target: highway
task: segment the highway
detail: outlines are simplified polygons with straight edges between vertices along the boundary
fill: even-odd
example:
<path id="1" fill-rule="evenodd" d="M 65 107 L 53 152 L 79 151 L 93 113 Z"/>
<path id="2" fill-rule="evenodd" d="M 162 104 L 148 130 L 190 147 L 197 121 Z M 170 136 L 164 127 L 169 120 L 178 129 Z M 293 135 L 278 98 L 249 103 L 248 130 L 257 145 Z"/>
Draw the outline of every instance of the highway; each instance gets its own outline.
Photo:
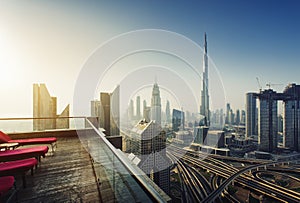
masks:
<path id="1" fill-rule="evenodd" d="M 252 173 L 255 178 L 266 183 L 270 183 L 270 182 L 262 178 L 257 174 L 261 173 L 265 173 L 270 174 L 280 175 L 288 178 L 294 180 L 292 181 L 296 181 L 300 183 L 300 179 L 290 175 L 284 173 L 272 171 L 258 170 L 259 171 L 255 171 Z"/>
<path id="2" fill-rule="evenodd" d="M 296 192 L 268 182 L 264 182 L 253 180 L 249 180 L 249 176 L 242 176 L 244 177 L 240 177 L 240 179 L 244 178 L 248 180 L 247 184 L 253 184 L 255 188 L 259 188 L 261 184 L 265 187 L 261 189 L 264 192 L 266 192 L 272 196 L 272 197 L 281 201 L 295 202 L 299 202 L 300 200 L 300 194 Z M 229 184 L 234 180 L 246 172 L 256 168 L 268 165 L 273 163 L 270 163 L 266 164 L 261 164 L 252 166 L 245 168 L 234 174 L 233 174 L 228 178 L 215 190 L 208 196 L 202 201 L 206 203 L 210 202 L 213 202 L 215 198 L 219 196 L 224 189 L 228 187 Z"/>
<path id="3" fill-rule="evenodd" d="M 200 202 L 208 195 L 207 192 L 211 192 L 212 190 L 209 184 L 203 176 L 199 172 L 192 168 L 188 166 L 183 161 L 179 160 L 174 156 L 172 154 L 168 153 L 168 157 L 173 161 L 171 162 L 176 163 L 176 164 L 182 185 L 182 192 L 183 190 L 182 201 L 185 202 Z"/>
<path id="4" fill-rule="evenodd" d="M 266 166 L 266 169 L 271 170 L 275 170 L 299 172 L 299 168 L 283 168 L 267 167 L 273 164 L 284 163 L 282 162 L 274 162 L 263 160 L 250 160 L 239 158 L 208 154 L 202 152 L 198 152 L 190 150 L 186 150 L 172 145 L 167 147 L 168 155 L 176 164 L 181 182 L 182 194 L 182 198 L 183 202 L 214 202 L 222 193 L 226 195 L 226 197 L 230 199 L 230 195 L 227 195 L 226 188 L 233 182 L 254 191 L 282 202 L 300 202 L 300 193 L 288 189 L 275 184 L 265 182 L 257 179 L 251 174 L 247 173 L 247 172 L 257 168 Z M 234 161 L 242 163 L 253 164 L 250 166 L 240 170 L 230 165 L 225 163 L 222 160 Z M 207 183 L 207 180 L 199 173 L 199 169 L 203 169 L 212 174 L 215 174 L 216 178 L 211 183 Z M 223 181 L 222 184 L 220 177 L 222 177 Z M 230 200 L 231 202 L 235 202 L 235 200 Z"/>
<path id="5" fill-rule="evenodd" d="M 184 164 L 184 167 L 188 169 L 187 170 L 195 174 L 202 184 L 204 188 L 204 190 L 203 192 L 203 188 L 194 190 L 194 191 L 192 195 L 193 197 L 195 193 L 204 193 L 205 197 L 210 193 L 212 192 L 212 186 L 214 190 L 215 188 L 213 187 L 218 187 L 218 185 L 214 183 L 208 183 L 208 181 L 198 172 L 199 170 L 187 164 Z M 211 159 L 209 163 L 205 163 L 212 165 L 213 163 L 217 165 L 221 165 L 223 162 L 216 160 Z M 237 201 L 232 199 L 234 199 L 231 195 L 227 193 L 225 197 L 226 198 L 230 200 L 232 202 L 239 202 Z M 171 150 L 168 150 L 174 152 L 173 150 L 176 150 L 178 154 L 179 153 L 184 153 L 186 152 L 179 148 L 175 148 Z M 178 160 L 180 157 L 172 155 L 170 156 L 177 157 L 178 162 L 181 163 L 182 163 L 181 159 Z M 190 187 L 189 180 L 189 182 L 184 182 L 186 186 L 186 187 Z M 226 167 L 229 167 L 231 169 L 238 170 L 229 165 Z M 202 202 L 204 200 L 203 195 L 200 198 Z M 188 190 L 193 191 L 193 188 L 188 189 Z M 219 178 L 219 176 L 216 176 L 216 178 Z M 169 155 L 172 153 L 168 152 Z M 205 157 L 207 158 L 206 155 Z M 212 178 L 211 180 L 213 180 Z M 192 186 L 193 187 L 193 183 Z M 184 174 L 184 171 L 183 172 Z M 220 201 L 221 203 L 221 200 Z"/>
<path id="6" fill-rule="evenodd" d="M 260 193 L 282 202 L 300 202 L 300 194 L 296 192 L 287 189 L 273 184 L 267 184 L 257 180 L 252 176 L 244 173 L 248 171 L 256 168 L 274 164 L 276 162 L 265 162 L 265 160 L 262 164 L 258 164 L 243 169 L 239 171 L 239 170 L 221 161 L 217 160 L 213 158 L 209 155 L 200 153 L 195 157 L 195 154 L 185 153 L 179 148 L 173 147 L 168 149 L 169 153 L 172 153 L 175 157 L 179 158 L 186 163 L 193 164 L 196 168 L 198 167 L 206 170 L 212 173 L 222 177 L 226 179 L 221 185 L 218 185 L 218 188 L 208 195 L 203 201 L 206 202 L 212 202 L 218 197 L 219 197 L 223 190 L 228 187 L 231 182 L 235 180 L 236 182 Z"/>

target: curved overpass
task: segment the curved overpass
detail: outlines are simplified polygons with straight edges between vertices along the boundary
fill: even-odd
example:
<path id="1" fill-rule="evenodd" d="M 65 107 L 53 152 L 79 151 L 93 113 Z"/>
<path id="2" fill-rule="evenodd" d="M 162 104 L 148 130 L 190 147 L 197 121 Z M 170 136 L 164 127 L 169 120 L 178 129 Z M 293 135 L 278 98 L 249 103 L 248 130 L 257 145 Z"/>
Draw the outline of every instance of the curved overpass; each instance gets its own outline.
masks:
<path id="1" fill-rule="evenodd" d="M 210 203 L 214 201 L 221 193 L 224 189 L 228 187 L 234 180 L 244 173 L 249 171 L 258 167 L 262 167 L 275 164 L 284 163 L 288 161 L 282 161 L 280 162 L 274 162 L 263 164 L 259 164 L 252 166 L 250 166 L 239 171 L 231 176 L 227 179 L 215 190 L 206 197 L 202 202 L 205 203 Z M 293 202 L 299 202 L 300 200 L 300 196 L 296 196 L 291 194 L 287 194 L 294 198 Z M 285 196 L 285 192 L 284 194 L 282 190 L 282 196 Z M 276 197 L 277 196 L 273 197 L 276 198 Z M 290 197 L 289 200 L 291 200 Z"/>

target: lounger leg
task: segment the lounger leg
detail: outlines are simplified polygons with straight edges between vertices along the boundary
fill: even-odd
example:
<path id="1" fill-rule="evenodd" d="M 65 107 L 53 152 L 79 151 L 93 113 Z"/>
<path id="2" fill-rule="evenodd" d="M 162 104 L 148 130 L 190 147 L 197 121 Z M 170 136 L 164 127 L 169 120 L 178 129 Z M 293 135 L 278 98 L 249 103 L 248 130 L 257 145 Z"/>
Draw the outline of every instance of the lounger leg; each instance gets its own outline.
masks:
<path id="1" fill-rule="evenodd" d="M 16 184 L 16 181 L 14 184 L 15 193 L 16 199 L 15 197 L 17 203 L 18 201 L 18 192 Z"/>
<path id="2" fill-rule="evenodd" d="M 10 196 L 9 197 L 6 201 L 7 203 L 12 202 L 18 202 L 18 197 L 17 193 L 18 191 L 17 190 L 16 181 L 14 181 L 13 190 Z M 14 200 L 16 201 L 13 201 Z"/>
<path id="3" fill-rule="evenodd" d="M 51 144 L 52 150 L 52 155 L 54 155 L 54 149 L 58 148 L 57 147 L 56 141 L 55 143 L 53 143 Z"/>
<path id="4" fill-rule="evenodd" d="M 35 166 L 35 170 L 36 169 L 38 168 L 38 164 L 40 159 L 39 158 L 37 155 L 35 158 L 38 162 Z"/>
<path id="5" fill-rule="evenodd" d="M 23 188 L 26 188 L 26 182 L 25 173 L 22 173 L 22 178 L 23 184 Z"/>

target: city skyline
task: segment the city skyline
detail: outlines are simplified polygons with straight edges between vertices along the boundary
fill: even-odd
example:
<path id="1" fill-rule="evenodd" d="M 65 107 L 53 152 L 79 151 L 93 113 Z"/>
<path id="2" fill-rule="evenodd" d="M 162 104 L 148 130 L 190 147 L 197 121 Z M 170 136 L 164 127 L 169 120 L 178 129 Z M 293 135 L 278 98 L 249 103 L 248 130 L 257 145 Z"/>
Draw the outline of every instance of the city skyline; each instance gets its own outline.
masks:
<path id="1" fill-rule="evenodd" d="M 186 2 L 177 0 L 154 0 L 150 1 L 128 0 L 103 1 L 99 0 L 65 0 L 37 1 L 2 0 L 0 4 L 0 67 L 1 119 L 0 134 L 2 174 L 9 177 L 0 177 L 5 186 L 0 189 L 0 201 L 41 202 L 50 200 L 56 202 L 214 202 L 300 202 L 300 179 L 298 175 L 300 168 L 300 59 L 299 54 L 300 40 L 299 12 L 300 0 L 251 1 L 229 0 L 191 0 Z M 31 158 L 35 163 L 27 166 Z M 35 153 L 41 149 L 42 154 Z"/>
<path id="2" fill-rule="evenodd" d="M 298 76 L 300 72 L 299 65 L 298 48 L 300 44 L 299 35 L 300 30 L 297 25 L 300 13 L 296 11 L 300 4 L 296 1 L 273 1 L 272 3 L 256 1 L 247 2 L 231 1 L 224 3 L 219 1 L 207 2 L 203 1 L 183 3 L 176 1 L 157 1 L 147 2 L 129 1 L 136 6 L 132 7 L 127 2 L 99 2 L 91 1 L 89 5 L 81 1 L 75 1 L 70 4 L 65 2 L 13 1 L 1 1 L 0 21 L 2 26 L 0 33 L 0 64 L 2 75 L 0 91 L 5 99 L 1 101 L 1 112 L 2 117 L 32 116 L 32 98 L 31 87 L 33 83 L 46 83 L 49 88 L 60 99 L 57 108 L 60 112 L 66 103 L 72 103 L 73 91 L 77 76 L 82 66 L 91 53 L 102 43 L 117 35 L 133 30 L 151 28 L 169 30 L 186 36 L 202 47 L 203 43 L 203 32 L 209 33 L 209 56 L 214 63 L 222 78 L 226 95 L 226 103 L 229 102 L 234 109 L 245 109 L 245 98 L 246 92 L 257 92 L 259 88 L 256 79 L 258 77 L 264 89 L 267 82 L 283 84 L 283 86 L 274 86 L 275 90 L 282 91 L 288 83 L 300 83 Z M 15 101 L 22 97 L 22 103 L 17 105 L 10 105 Z M 200 64 L 202 61 L 202 53 L 197 53 Z"/>

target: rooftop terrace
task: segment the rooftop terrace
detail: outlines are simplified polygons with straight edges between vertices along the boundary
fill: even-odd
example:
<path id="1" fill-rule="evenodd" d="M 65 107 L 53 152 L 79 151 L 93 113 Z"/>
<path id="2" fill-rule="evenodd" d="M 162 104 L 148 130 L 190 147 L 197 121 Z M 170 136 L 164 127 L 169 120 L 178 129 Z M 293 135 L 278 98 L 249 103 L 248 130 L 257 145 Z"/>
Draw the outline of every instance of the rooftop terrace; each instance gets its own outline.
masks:
<path id="1" fill-rule="evenodd" d="M 93 166 L 89 155 L 83 147 L 77 137 L 60 137 L 57 142 L 57 148 L 53 155 L 49 153 L 47 154 L 46 158 L 42 159 L 38 167 L 33 176 L 29 175 L 26 176 L 27 186 L 26 188 L 22 188 L 22 184 L 21 177 L 17 177 L 18 198 L 19 202 L 101 202 L 101 195 L 98 191 L 96 179 L 93 169 Z"/>
<path id="2" fill-rule="evenodd" d="M 115 148 L 108 140 L 103 133 L 99 131 L 88 121 L 86 121 L 85 128 L 78 130 L 73 129 L 59 130 L 54 130 L 39 132 L 32 132 L 12 133 L 8 134 L 14 139 L 37 137 L 57 137 L 57 147 L 53 154 L 50 147 L 46 157 L 41 159 L 38 168 L 34 170 L 34 174 L 32 177 L 29 172 L 26 176 L 27 188 L 22 188 L 22 177 L 16 176 L 18 202 L 117 202 L 169 202 L 172 200 L 156 185 L 135 165 L 129 161 L 122 151 Z"/>

